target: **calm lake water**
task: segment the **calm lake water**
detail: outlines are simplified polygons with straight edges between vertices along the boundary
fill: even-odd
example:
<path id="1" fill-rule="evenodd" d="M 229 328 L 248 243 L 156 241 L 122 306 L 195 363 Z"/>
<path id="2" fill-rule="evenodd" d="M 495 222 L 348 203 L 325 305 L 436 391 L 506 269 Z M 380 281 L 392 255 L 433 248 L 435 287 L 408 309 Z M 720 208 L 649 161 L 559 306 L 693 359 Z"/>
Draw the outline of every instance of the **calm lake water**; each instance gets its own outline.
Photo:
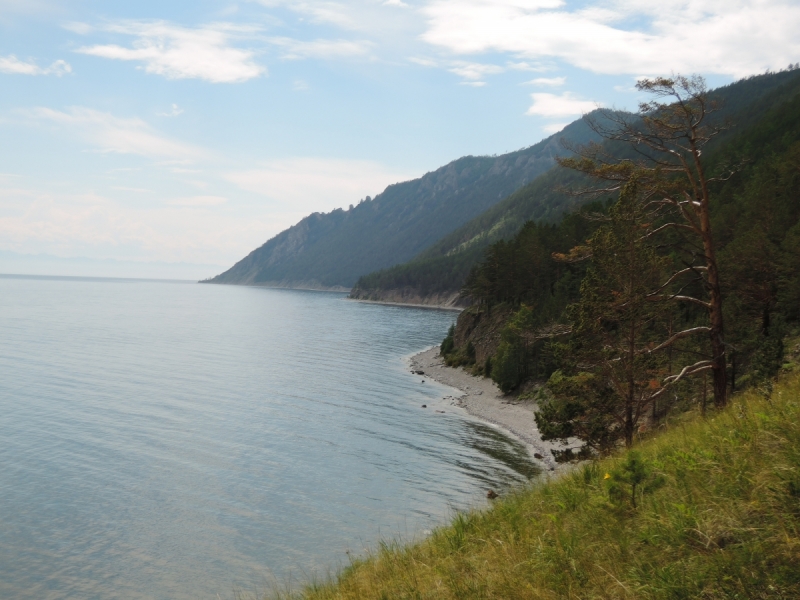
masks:
<path id="1" fill-rule="evenodd" d="M 383 539 L 415 539 L 447 519 L 453 509 L 483 504 L 485 488 L 509 486 L 536 473 L 522 446 L 492 429 L 455 412 L 440 399 L 452 390 L 409 373 L 405 358 L 440 341 L 456 315 L 452 312 L 354 303 L 339 294 L 148 281 L 0 277 L 0 598 L 231 598 L 234 590 L 265 590 L 273 583 L 325 577 Z"/>

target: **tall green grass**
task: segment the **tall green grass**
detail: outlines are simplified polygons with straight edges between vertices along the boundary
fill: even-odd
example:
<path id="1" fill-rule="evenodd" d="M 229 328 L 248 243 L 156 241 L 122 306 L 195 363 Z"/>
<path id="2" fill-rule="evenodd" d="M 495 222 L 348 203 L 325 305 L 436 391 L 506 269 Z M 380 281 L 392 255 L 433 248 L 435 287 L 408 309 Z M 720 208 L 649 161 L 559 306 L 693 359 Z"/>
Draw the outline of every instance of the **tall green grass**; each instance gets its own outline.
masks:
<path id="1" fill-rule="evenodd" d="M 800 598 L 800 377 L 795 375 L 775 385 L 769 398 L 755 391 L 736 397 L 727 410 L 704 418 L 690 413 L 638 445 L 633 455 L 626 454 L 585 465 L 560 478 L 519 491 L 500 500 L 489 509 L 456 515 L 451 524 L 439 529 L 422 542 L 408 546 L 384 543 L 372 556 L 355 561 L 332 581 L 307 587 L 297 597 L 315 599 L 606 598 Z"/>

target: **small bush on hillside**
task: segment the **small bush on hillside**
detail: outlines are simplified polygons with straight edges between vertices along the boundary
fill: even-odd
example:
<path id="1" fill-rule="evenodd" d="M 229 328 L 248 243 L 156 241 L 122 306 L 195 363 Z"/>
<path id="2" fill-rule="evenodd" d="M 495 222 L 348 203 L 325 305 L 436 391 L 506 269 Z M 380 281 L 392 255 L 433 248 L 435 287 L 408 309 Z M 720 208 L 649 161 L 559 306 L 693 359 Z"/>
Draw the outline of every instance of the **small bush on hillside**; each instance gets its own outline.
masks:
<path id="1" fill-rule="evenodd" d="M 441 344 L 440 349 L 440 356 L 446 356 L 453 352 L 455 345 L 454 340 L 455 326 L 453 323 L 450 327 L 446 336 Z"/>

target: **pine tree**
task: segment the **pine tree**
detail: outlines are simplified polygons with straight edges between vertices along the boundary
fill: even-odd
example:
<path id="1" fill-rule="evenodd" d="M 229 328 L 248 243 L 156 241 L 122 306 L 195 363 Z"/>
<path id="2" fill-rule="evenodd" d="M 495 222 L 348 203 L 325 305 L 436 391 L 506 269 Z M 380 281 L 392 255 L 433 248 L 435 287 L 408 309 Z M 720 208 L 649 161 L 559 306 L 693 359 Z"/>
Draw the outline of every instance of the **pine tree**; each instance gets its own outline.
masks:
<path id="1" fill-rule="evenodd" d="M 603 119 L 589 123 L 606 139 L 626 144 L 633 158 L 620 158 L 608 155 L 601 145 L 576 148 L 577 157 L 559 160 L 561 165 L 584 172 L 604 182 L 594 193 L 606 193 L 619 189 L 634 178 L 649 197 L 648 207 L 661 226 L 649 231 L 650 236 L 671 230 L 681 242 L 680 254 L 685 267 L 676 270 L 652 296 L 701 307 L 708 313 L 707 326 L 691 328 L 676 334 L 676 339 L 700 333 L 709 335 L 711 357 L 684 366 L 677 378 L 708 370 L 713 372 L 715 405 L 725 406 L 727 399 L 726 349 L 721 288 L 714 236 L 711 229 L 711 184 L 724 178 L 707 176 L 702 157 L 703 150 L 723 129 L 709 123 L 709 116 L 719 108 L 709 100 L 704 79 L 698 76 L 686 77 L 678 75 L 668 78 L 641 79 L 636 88 L 650 94 L 654 100 L 642 103 L 636 118 L 605 110 Z M 681 292 L 695 282 L 701 283 L 703 293 L 696 295 Z"/>
<path id="2" fill-rule="evenodd" d="M 667 378 L 663 343 L 667 330 L 669 303 L 653 297 L 653 291 L 660 288 L 669 261 L 658 254 L 648 241 L 649 224 L 645 198 L 640 197 L 638 181 L 634 178 L 626 184 L 616 205 L 611 208 L 607 222 L 596 231 L 582 251 L 591 256 L 591 264 L 580 288 L 580 300 L 567 308 L 567 315 L 573 331 L 570 340 L 558 348 L 564 368 L 552 376 L 548 385 L 555 398 L 540 407 L 535 419 L 544 439 L 561 439 L 578 438 L 584 442 L 583 455 L 593 451 L 602 453 L 612 449 L 621 439 L 630 448 L 637 428 L 655 399 L 664 393 L 672 380 Z M 568 451 L 562 458 L 570 458 Z"/>

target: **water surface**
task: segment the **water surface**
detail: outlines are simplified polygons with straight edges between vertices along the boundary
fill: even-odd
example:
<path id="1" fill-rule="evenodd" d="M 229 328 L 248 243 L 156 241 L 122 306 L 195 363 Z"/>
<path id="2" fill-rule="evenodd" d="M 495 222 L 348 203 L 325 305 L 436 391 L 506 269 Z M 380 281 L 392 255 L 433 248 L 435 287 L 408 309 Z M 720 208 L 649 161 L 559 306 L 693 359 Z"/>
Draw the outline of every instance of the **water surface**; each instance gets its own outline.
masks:
<path id="1" fill-rule="evenodd" d="M 153 281 L 1 277 L 0 292 L 0 598 L 231 598 L 233 590 L 327 575 L 383 538 L 415 538 L 446 519 L 452 509 L 478 504 L 487 488 L 513 484 L 535 472 L 522 446 L 492 429 L 448 409 L 445 415 L 430 410 L 451 390 L 409 373 L 404 358 L 441 340 L 455 316 L 454 312 L 354 303 L 339 294 Z"/>

